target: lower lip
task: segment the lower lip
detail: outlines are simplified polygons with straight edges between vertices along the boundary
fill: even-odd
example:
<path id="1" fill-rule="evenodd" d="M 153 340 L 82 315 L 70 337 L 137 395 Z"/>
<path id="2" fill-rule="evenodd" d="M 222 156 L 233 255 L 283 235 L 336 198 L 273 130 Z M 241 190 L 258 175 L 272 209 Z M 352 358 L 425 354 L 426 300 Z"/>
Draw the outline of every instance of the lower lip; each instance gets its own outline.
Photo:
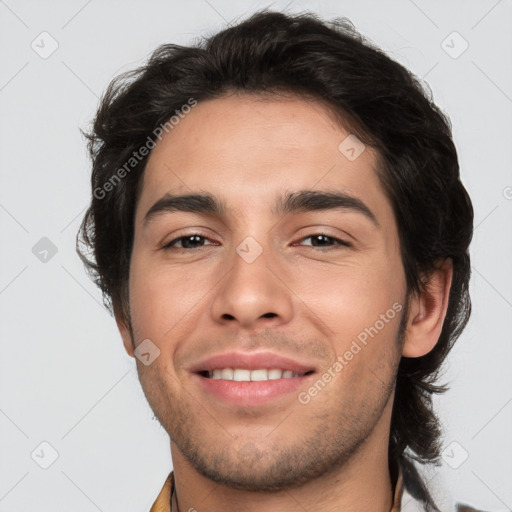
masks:
<path id="1" fill-rule="evenodd" d="M 290 394 L 294 392 L 297 393 L 300 388 L 305 389 L 306 382 L 312 378 L 315 374 L 310 374 L 306 376 L 290 378 L 261 381 L 242 381 L 242 382 L 219 379 L 207 378 L 195 373 L 195 375 L 203 389 L 227 403 L 233 405 L 249 407 L 266 404 Z"/>

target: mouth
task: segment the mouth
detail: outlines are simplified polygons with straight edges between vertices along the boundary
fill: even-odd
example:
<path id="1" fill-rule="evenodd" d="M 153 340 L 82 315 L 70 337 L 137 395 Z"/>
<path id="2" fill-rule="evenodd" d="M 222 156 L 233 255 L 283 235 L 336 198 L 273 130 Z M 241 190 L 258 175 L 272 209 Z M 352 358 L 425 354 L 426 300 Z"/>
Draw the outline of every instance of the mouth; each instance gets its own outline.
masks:
<path id="1" fill-rule="evenodd" d="M 199 384 L 201 393 L 206 393 L 209 399 L 215 398 L 224 404 L 248 407 L 254 407 L 290 397 L 309 381 L 316 372 L 316 368 L 312 367 L 289 358 L 266 352 L 267 353 L 231 353 L 214 356 L 202 362 L 190 369 L 194 379 Z"/>
<path id="2" fill-rule="evenodd" d="M 201 376 L 209 379 L 233 381 L 238 382 L 259 382 L 273 380 L 297 378 L 312 374 L 314 370 L 310 370 L 305 372 L 295 372 L 288 370 L 276 368 L 266 369 L 264 368 L 252 370 L 241 368 L 218 368 L 211 370 L 198 372 Z"/>

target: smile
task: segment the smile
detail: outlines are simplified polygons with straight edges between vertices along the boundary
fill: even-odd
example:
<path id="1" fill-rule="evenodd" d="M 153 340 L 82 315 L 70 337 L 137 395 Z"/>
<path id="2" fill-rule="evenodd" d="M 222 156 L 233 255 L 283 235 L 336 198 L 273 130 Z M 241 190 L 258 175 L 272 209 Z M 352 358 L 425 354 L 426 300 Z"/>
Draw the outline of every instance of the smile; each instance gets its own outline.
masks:
<path id="1" fill-rule="evenodd" d="M 239 382 L 278 380 L 279 379 L 287 379 L 301 377 L 312 372 L 293 372 L 289 370 L 277 369 L 257 369 L 251 370 L 239 368 L 225 368 L 221 369 L 215 369 L 212 371 L 204 372 L 203 375 L 208 378 L 215 379 L 220 379 Z"/>

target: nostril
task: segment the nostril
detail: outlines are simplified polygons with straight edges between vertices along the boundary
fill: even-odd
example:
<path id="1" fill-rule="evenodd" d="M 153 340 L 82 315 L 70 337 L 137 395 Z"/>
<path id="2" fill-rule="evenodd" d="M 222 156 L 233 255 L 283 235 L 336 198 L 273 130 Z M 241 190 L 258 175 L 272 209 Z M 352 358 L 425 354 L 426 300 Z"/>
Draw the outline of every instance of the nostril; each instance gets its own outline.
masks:
<path id="1" fill-rule="evenodd" d="M 271 313 L 267 313 L 263 315 L 261 316 L 267 318 L 272 318 L 278 315 L 274 314 L 276 313 L 269 312 Z"/>

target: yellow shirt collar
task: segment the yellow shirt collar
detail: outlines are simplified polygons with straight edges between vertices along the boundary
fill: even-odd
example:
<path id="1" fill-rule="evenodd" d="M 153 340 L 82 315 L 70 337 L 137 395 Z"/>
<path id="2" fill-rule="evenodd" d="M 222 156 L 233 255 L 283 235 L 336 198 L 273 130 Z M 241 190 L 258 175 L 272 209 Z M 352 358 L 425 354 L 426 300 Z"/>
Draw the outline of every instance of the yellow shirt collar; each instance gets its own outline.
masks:
<path id="1" fill-rule="evenodd" d="M 174 484 L 174 475 L 172 471 L 167 478 L 156 500 L 150 510 L 150 512 L 171 512 L 171 497 Z M 394 494 L 393 506 L 390 512 L 400 512 L 400 504 L 403 492 L 402 473 L 400 469 L 399 472 L 397 483 Z"/>

